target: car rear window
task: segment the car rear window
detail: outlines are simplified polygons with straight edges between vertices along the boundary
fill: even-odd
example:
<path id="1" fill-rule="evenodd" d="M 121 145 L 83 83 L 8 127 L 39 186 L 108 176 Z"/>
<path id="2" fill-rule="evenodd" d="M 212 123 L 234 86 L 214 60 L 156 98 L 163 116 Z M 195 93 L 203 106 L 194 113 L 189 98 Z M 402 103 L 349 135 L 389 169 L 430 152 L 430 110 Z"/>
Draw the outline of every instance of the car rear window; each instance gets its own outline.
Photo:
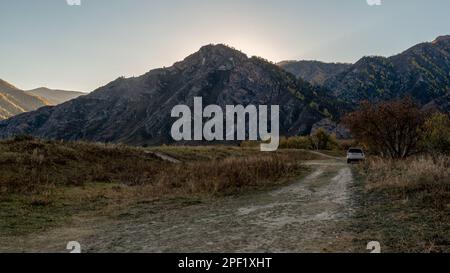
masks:
<path id="1" fill-rule="evenodd" d="M 349 153 L 358 153 L 362 154 L 364 152 L 360 149 L 351 149 L 350 148 Z"/>

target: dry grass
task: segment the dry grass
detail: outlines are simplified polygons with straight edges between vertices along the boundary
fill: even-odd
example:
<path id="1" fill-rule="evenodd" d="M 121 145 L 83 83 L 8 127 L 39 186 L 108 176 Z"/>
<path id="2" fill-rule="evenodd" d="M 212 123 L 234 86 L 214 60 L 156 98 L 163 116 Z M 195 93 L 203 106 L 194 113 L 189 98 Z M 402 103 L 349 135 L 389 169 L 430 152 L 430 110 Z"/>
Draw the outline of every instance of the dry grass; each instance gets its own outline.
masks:
<path id="1" fill-rule="evenodd" d="M 79 142 L 67 142 L 45 141 L 28 138 L 19 138 L 0 142 L 0 234 L 18 235 L 39 231 L 69 221 L 73 215 L 98 211 L 103 215 L 139 202 L 153 202 L 158 200 L 212 198 L 216 196 L 233 194 L 254 190 L 259 190 L 285 182 L 291 177 L 299 175 L 303 169 L 300 163 L 305 160 L 318 159 L 320 156 L 302 151 L 286 150 L 274 153 L 262 153 L 257 149 L 233 147 L 173 147 L 139 148 L 117 145 L 94 144 Z M 153 152 L 161 152 L 183 161 L 181 164 L 166 162 L 155 156 Z"/>
<path id="2" fill-rule="evenodd" d="M 450 205 L 450 157 L 442 156 L 434 160 L 428 156 L 420 156 L 401 161 L 381 159 L 382 158 L 373 158 L 369 160 L 363 166 L 363 170 L 367 175 L 368 182 L 366 186 L 368 190 L 374 190 L 385 191 L 404 199 L 413 198 L 423 201 L 424 204 L 433 206 L 437 208 L 444 208 Z"/>
<path id="3" fill-rule="evenodd" d="M 111 145 L 89 144 L 80 142 L 76 143 L 63 143 L 51 141 L 43 141 L 30 139 L 12 140 L 0 142 L 0 186 L 0 193 L 5 194 L 18 193 L 32 195 L 54 187 L 63 186 L 81 186 L 91 182 L 111 183 L 115 182 L 124 183 L 138 183 L 155 175 L 164 164 L 157 159 L 151 154 L 147 154 L 135 148 L 118 145 Z"/>
<path id="4" fill-rule="evenodd" d="M 290 164 L 290 159 L 288 155 L 271 155 L 269 156 L 253 156 L 246 158 L 230 158 L 208 162 L 197 162 L 173 166 L 169 172 L 161 172 L 156 178 L 155 190 L 161 191 L 159 195 L 164 195 L 176 192 L 187 195 L 200 194 L 226 194 L 238 192 L 250 187 L 260 189 L 268 185 L 273 185 L 282 178 L 291 176 L 300 170 L 300 166 L 296 164 Z"/>
<path id="5" fill-rule="evenodd" d="M 358 180 L 362 190 L 358 190 L 357 198 L 358 208 L 355 218 L 356 220 L 353 226 L 356 235 L 355 240 L 361 243 L 373 240 L 381 241 L 383 252 L 418 252 L 422 253 L 439 252 L 450 252 L 450 191 L 450 157 L 441 157 L 434 161 L 430 156 L 418 156 L 402 161 L 389 160 L 377 158 L 370 159 L 360 167 L 362 176 Z"/>
<path id="6" fill-rule="evenodd" d="M 0 142 L 0 163 L 2 167 L 0 171 L 0 192 L 4 194 L 12 193 L 29 194 L 44 193 L 52 188 L 60 186 L 82 186 L 88 183 L 116 183 L 134 186 L 151 186 L 156 188 L 162 193 L 182 190 L 188 194 L 197 193 L 213 193 L 239 191 L 246 186 L 260 186 L 264 183 L 271 183 L 284 176 L 288 176 L 294 172 L 294 165 L 289 162 L 298 162 L 302 160 L 318 157 L 310 154 L 288 151 L 281 153 L 262 153 L 254 149 L 245 149 L 225 147 L 215 147 L 211 148 L 203 147 L 190 148 L 186 147 L 172 147 L 154 148 L 149 150 L 118 145 L 109 145 L 80 143 L 64 143 L 31 139 Z M 182 164 L 174 164 L 163 161 L 152 154 L 153 150 L 162 151 L 185 162 Z"/>
<path id="7" fill-rule="evenodd" d="M 184 162 L 189 162 L 206 161 L 219 160 L 234 157 L 240 157 L 238 158 L 246 157 L 254 155 L 256 156 L 262 153 L 259 150 L 259 146 L 249 147 L 245 148 L 241 147 L 229 146 L 222 146 L 219 145 L 215 146 L 166 146 L 152 147 L 147 149 L 155 152 L 161 152 L 168 155 L 180 160 Z"/>
<path id="8" fill-rule="evenodd" d="M 93 143 L 44 141 L 30 138 L 18 138 L 0 142 L 0 233 L 19 234 L 38 231 L 68 220 L 75 214 L 92 211 L 101 211 L 105 213 L 134 203 L 177 198 L 205 198 L 236 193 L 273 186 L 296 174 L 303 169 L 297 163 L 310 159 L 318 159 L 317 155 L 308 153 L 288 150 L 275 153 L 262 153 L 257 149 L 221 146 L 207 147 L 160 147 L 144 149 L 119 145 L 91 144 Z M 154 152 L 164 153 L 182 161 L 182 165 L 166 162 L 155 156 Z"/>

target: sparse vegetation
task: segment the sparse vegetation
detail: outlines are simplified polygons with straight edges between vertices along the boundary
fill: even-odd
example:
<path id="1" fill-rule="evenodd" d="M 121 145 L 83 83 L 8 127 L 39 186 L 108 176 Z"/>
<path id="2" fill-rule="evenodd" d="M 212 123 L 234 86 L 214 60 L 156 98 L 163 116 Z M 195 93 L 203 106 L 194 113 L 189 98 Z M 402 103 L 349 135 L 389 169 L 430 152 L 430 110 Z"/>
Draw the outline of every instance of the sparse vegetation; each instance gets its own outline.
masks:
<path id="1" fill-rule="evenodd" d="M 388 160 L 376 157 L 370 159 L 364 164 L 359 167 L 362 175 L 361 182 L 361 189 L 358 200 L 359 204 L 353 229 L 357 235 L 355 241 L 379 240 L 382 244 L 383 252 L 450 252 L 450 246 L 450 202 L 450 157 L 440 156 L 437 160 L 433 160 L 431 156 L 418 156 L 402 160 Z"/>
<path id="2" fill-rule="evenodd" d="M 124 205 L 145 200 L 158 200 L 176 198 L 211 198 L 215 196 L 239 193 L 254 189 L 260 190 L 287 181 L 286 179 L 299 175 L 305 169 L 299 164 L 304 160 L 321 158 L 320 156 L 288 150 L 272 153 L 261 153 L 258 149 L 231 147 L 172 147 L 138 148 L 121 145 L 92 144 L 80 142 L 67 142 L 45 141 L 23 136 L 15 139 L 0 142 L 0 212 L 0 234 L 19 234 L 37 231 L 68 221 L 73 214 L 98 210 L 110 206 Z M 156 156 L 154 152 L 160 152 L 181 160 L 181 165 L 164 161 Z"/>
<path id="3" fill-rule="evenodd" d="M 385 191 L 391 195 L 405 200 L 414 199 L 429 207 L 439 209 L 445 209 L 450 203 L 450 158 L 445 156 L 441 156 L 434 162 L 430 156 L 418 156 L 402 161 L 390 160 L 386 160 L 378 158 L 373 158 L 369 160 L 362 166 L 363 170 L 367 177 L 367 183 L 366 188 L 371 191 Z"/>
<path id="4" fill-rule="evenodd" d="M 294 152 L 264 153 L 260 152 L 256 149 L 245 149 L 233 147 L 165 147 L 144 149 L 120 145 L 91 144 L 80 142 L 66 142 L 44 141 L 20 137 L 16 138 L 17 139 L 0 142 L 0 161 L 3 167 L 0 171 L 1 180 L 0 187 L 2 194 L 17 193 L 33 194 L 49 187 L 66 186 L 83 186 L 88 183 L 121 183 L 125 185 L 154 185 L 166 180 L 165 175 L 170 174 L 173 180 L 186 181 L 190 175 L 197 176 L 197 181 L 201 178 L 212 181 L 217 177 L 226 175 L 218 170 L 224 167 L 228 171 L 235 174 L 236 185 L 245 186 L 246 181 L 238 181 L 240 177 L 246 177 L 251 174 L 258 181 L 265 177 L 273 178 L 290 172 L 289 162 L 317 157 L 313 155 L 301 155 Z M 179 166 L 162 161 L 153 152 L 161 152 L 185 162 Z M 199 175 L 205 170 L 209 177 Z"/>
<path id="5" fill-rule="evenodd" d="M 280 149 L 294 149 L 311 150 L 334 151 L 338 151 L 342 150 L 341 144 L 334 135 L 331 135 L 321 128 L 316 131 L 310 136 L 304 136 L 282 137 L 280 140 Z M 250 146 L 249 144 L 245 144 L 242 146 Z M 342 142 L 343 144 L 346 142 Z"/>
<path id="6" fill-rule="evenodd" d="M 298 137 L 281 138 L 280 141 L 280 148 L 283 149 L 302 149 L 306 150 L 313 149 L 313 145 L 311 137 L 307 136 L 296 136 Z"/>

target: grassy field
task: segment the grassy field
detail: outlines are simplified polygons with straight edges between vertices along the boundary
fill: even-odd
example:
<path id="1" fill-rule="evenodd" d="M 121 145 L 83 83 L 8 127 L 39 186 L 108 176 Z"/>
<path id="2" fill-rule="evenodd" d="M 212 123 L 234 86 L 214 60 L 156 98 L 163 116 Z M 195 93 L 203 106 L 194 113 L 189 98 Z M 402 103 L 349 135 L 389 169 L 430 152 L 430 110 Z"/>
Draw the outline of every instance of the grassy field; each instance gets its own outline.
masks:
<path id="1" fill-rule="evenodd" d="M 395 161 L 372 158 L 359 167 L 359 174 L 358 183 L 355 187 L 357 208 L 354 222 L 351 227 L 352 232 L 356 234 L 355 241 L 359 244 L 373 240 L 379 240 L 382 244 L 383 252 L 393 252 L 410 253 L 423 252 L 427 253 L 438 252 L 450 252 L 450 158 L 443 156 L 436 160 L 426 156 L 419 156 L 403 161 Z"/>
<path id="2" fill-rule="evenodd" d="M 135 203 L 177 198 L 210 198 L 272 187 L 304 173 L 306 168 L 300 165 L 302 161 L 321 158 L 313 153 L 285 150 L 274 153 L 261 153 L 258 149 L 220 146 L 208 147 L 173 147 L 139 148 L 117 145 L 93 144 L 78 142 L 66 142 L 46 141 L 23 137 L 0 142 L 0 220 L 0 235 L 18 235 L 36 232 L 68 222 L 75 215 L 85 213 L 106 212 Z M 170 163 L 159 158 L 155 153 L 163 153 L 182 162 L 179 164 Z"/>
<path id="3" fill-rule="evenodd" d="M 115 217 L 141 204 L 158 203 L 180 207 L 217 200 L 225 196 L 245 195 L 272 189 L 281 185 L 288 185 L 294 179 L 310 173 L 312 169 L 301 164 L 308 160 L 331 159 L 306 150 L 282 149 L 274 153 L 262 153 L 255 147 L 237 147 L 223 146 L 193 147 L 169 146 L 142 148 L 121 145 L 47 141 L 23 137 L 0 142 L 0 237 L 17 236 L 32 234 L 70 223 L 76 217 L 96 218 L 101 217 Z M 343 238 L 349 249 L 356 245 L 360 247 L 370 241 L 376 240 L 381 242 L 383 252 L 450 252 L 450 158 L 443 156 L 434 160 L 426 156 L 418 156 L 402 161 L 394 161 L 371 157 L 363 164 L 352 167 L 355 179 L 350 191 L 353 216 L 341 229 L 346 234 Z M 336 157 L 346 155 L 341 151 L 321 151 L 326 155 Z M 172 163 L 161 158 L 161 153 L 181 163 Z M 322 186 L 314 181 L 313 187 Z"/>

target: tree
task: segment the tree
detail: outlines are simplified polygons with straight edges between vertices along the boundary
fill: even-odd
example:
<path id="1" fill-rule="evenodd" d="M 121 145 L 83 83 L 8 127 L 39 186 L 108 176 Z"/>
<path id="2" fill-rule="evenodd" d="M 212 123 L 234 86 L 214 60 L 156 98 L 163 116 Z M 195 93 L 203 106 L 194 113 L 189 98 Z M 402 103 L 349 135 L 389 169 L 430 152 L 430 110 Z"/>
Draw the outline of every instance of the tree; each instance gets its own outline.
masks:
<path id="1" fill-rule="evenodd" d="M 437 112 L 432 115 L 425 120 L 423 127 L 423 131 L 422 136 L 421 145 L 427 152 L 431 153 L 435 160 L 439 154 L 450 154 L 450 119 L 448 114 L 441 113 Z"/>
<path id="2" fill-rule="evenodd" d="M 386 157 L 397 159 L 403 159 L 417 151 L 417 146 L 421 136 L 421 131 L 426 115 L 414 101 L 410 98 L 404 98 L 391 101 L 378 103 L 362 102 L 358 110 L 345 116 L 343 120 L 344 124 L 348 127 L 355 138 L 360 142 L 364 144 L 370 149 Z"/>
<path id="3" fill-rule="evenodd" d="M 311 139 L 313 146 L 316 150 L 326 150 L 333 149 L 339 146 L 334 136 L 331 135 L 326 132 L 323 128 L 319 128 L 317 131 L 312 134 Z"/>

